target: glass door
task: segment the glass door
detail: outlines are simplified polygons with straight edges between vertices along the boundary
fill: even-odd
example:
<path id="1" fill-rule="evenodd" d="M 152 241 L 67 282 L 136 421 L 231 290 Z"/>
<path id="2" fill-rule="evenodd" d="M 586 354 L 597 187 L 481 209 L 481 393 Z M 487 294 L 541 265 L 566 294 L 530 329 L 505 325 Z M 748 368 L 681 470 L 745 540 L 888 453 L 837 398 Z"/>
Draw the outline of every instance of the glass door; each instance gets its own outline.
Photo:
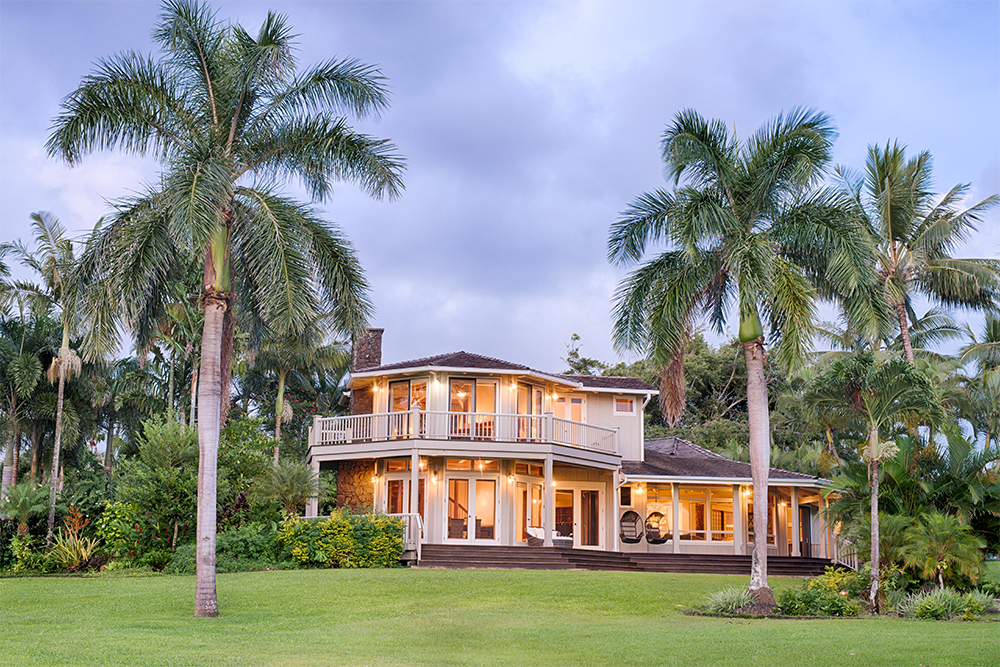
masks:
<path id="1" fill-rule="evenodd" d="M 448 481 L 448 503 L 446 536 L 448 540 L 483 541 L 496 541 L 498 537 L 498 480 L 477 478 L 473 479 L 451 477 Z"/>
<path id="2" fill-rule="evenodd" d="M 557 535 L 561 537 L 574 537 L 574 491 L 570 490 L 557 490 L 555 493 L 555 520 L 554 525 Z"/>
<path id="3" fill-rule="evenodd" d="M 596 547 L 600 545 L 600 491 L 594 490 L 580 490 L 580 525 L 579 546 L 591 546 Z"/>

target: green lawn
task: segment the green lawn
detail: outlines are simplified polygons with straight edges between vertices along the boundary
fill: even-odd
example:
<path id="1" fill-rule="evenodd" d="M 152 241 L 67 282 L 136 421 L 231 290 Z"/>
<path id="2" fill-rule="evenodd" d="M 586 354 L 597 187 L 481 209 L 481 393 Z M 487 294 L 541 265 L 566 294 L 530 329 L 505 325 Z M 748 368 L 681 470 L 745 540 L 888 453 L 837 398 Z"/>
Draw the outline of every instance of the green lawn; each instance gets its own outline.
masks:
<path id="1" fill-rule="evenodd" d="M 878 666 L 947 667 L 1000 665 L 1000 624 L 859 619 L 841 620 L 737 620 L 684 616 L 680 609 L 703 602 L 707 594 L 726 585 L 747 585 L 746 577 L 612 572 L 395 570 L 282 571 L 219 575 L 220 619 L 193 619 L 194 578 L 189 576 L 45 578 L 0 579 L 0 664 L 21 667 L 71 665 L 497 665 L 513 667 L 524 665 L 750 665 L 823 667 Z M 771 578 L 775 590 L 799 584 L 796 580 Z"/>

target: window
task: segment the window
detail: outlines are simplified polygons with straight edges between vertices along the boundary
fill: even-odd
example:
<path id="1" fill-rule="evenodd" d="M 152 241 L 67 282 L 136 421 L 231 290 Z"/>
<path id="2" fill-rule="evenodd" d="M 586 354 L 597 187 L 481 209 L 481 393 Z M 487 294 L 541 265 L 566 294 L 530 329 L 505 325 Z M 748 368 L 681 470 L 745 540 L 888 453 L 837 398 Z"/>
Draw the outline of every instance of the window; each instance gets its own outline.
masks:
<path id="1" fill-rule="evenodd" d="M 544 473 L 542 465 L 531 464 L 520 462 L 516 462 L 514 472 L 519 475 L 526 475 L 542 477 Z"/>
<path id="2" fill-rule="evenodd" d="M 455 437 L 471 437 L 475 439 L 494 439 L 494 434 L 495 419 L 492 415 L 497 411 L 497 382 L 492 380 L 452 379 L 450 385 L 451 435 Z"/>
<path id="3" fill-rule="evenodd" d="M 635 399 L 630 397 L 615 397 L 614 402 L 614 415 L 626 415 L 631 416 L 635 414 Z"/>
<path id="4" fill-rule="evenodd" d="M 471 471 L 473 468 L 472 459 L 447 459 L 446 466 L 446 470 L 467 471 Z"/>
<path id="5" fill-rule="evenodd" d="M 620 507 L 632 507 L 632 490 L 631 486 L 625 486 L 620 487 Z"/>
<path id="6" fill-rule="evenodd" d="M 555 400 L 553 412 L 556 418 L 564 419 L 575 422 L 582 423 L 586 421 L 586 397 L 572 396 L 559 397 Z"/>
<path id="7" fill-rule="evenodd" d="M 388 460 L 386 463 L 386 472 L 397 472 L 410 470 L 410 460 Z"/>

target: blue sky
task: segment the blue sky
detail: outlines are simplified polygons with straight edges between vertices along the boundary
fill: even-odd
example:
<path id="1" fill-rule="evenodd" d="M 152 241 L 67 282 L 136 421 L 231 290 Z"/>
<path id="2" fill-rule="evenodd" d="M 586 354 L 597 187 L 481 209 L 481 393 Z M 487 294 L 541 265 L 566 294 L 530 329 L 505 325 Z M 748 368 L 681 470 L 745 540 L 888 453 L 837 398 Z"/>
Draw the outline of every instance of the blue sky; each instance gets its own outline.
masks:
<path id="1" fill-rule="evenodd" d="M 892 140 L 933 154 L 937 190 L 970 182 L 972 200 L 1000 192 L 1000 2 L 696 2 L 413 2 L 215 2 L 219 15 L 256 32 L 269 7 L 285 13 L 298 33 L 300 64 L 351 56 L 380 67 L 392 90 L 392 107 L 381 119 L 354 124 L 360 130 L 393 140 L 408 160 L 405 194 L 396 202 L 372 201 L 346 183 L 321 209 L 353 239 L 373 286 L 377 325 L 385 328 L 384 359 L 393 361 L 464 349 L 557 372 L 571 333 L 581 334 L 585 356 L 616 360 L 610 341 L 612 293 L 624 273 L 605 261 L 608 228 L 636 195 L 664 185 L 658 147 L 660 135 L 677 111 L 689 107 L 725 121 L 744 137 L 773 115 L 799 105 L 830 113 L 841 134 L 835 146 L 835 163 L 861 169 L 868 145 Z M 156 178 L 157 164 L 114 153 L 94 153 L 73 169 L 45 155 L 44 142 L 60 102 L 101 57 L 132 49 L 147 54 L 159 7 L 155 2 L 53 2 L 0 0 L 0 239 L 29 238 L 29 213 L 49 209 L 79 236 L 89 230 L 113 200 Z M 992 212 L 964 254 L 1000 258 L 1000 212 Z M 296 182 L 287 189 L 304 197 Z"/>

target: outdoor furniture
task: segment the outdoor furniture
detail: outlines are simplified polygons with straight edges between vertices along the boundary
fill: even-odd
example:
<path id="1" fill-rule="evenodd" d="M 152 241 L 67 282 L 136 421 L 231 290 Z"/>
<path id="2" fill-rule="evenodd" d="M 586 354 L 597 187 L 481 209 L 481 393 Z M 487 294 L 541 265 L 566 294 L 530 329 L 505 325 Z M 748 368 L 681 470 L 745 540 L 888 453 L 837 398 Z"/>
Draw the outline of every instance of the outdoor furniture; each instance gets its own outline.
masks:
<path id="1" fill-rule="evenodd" d="M 645 524 L 647 542 L 651 544 L 662 544 L 671 538 L 671 533 L 661 526 L 661 522 L 663 522 L 665 518 L 663 514 L 659 512 L 653 512 L 648 515 Z"/>
<path id="2" fill-rule="evenodd" d="M 622 542 L 628 544 L 634 544 L 642 541 L 644 532 L 642 518 L 637 512 L 630 510 L 623 514 L 620 520 L 620 528 L 619 537 Z"/>

